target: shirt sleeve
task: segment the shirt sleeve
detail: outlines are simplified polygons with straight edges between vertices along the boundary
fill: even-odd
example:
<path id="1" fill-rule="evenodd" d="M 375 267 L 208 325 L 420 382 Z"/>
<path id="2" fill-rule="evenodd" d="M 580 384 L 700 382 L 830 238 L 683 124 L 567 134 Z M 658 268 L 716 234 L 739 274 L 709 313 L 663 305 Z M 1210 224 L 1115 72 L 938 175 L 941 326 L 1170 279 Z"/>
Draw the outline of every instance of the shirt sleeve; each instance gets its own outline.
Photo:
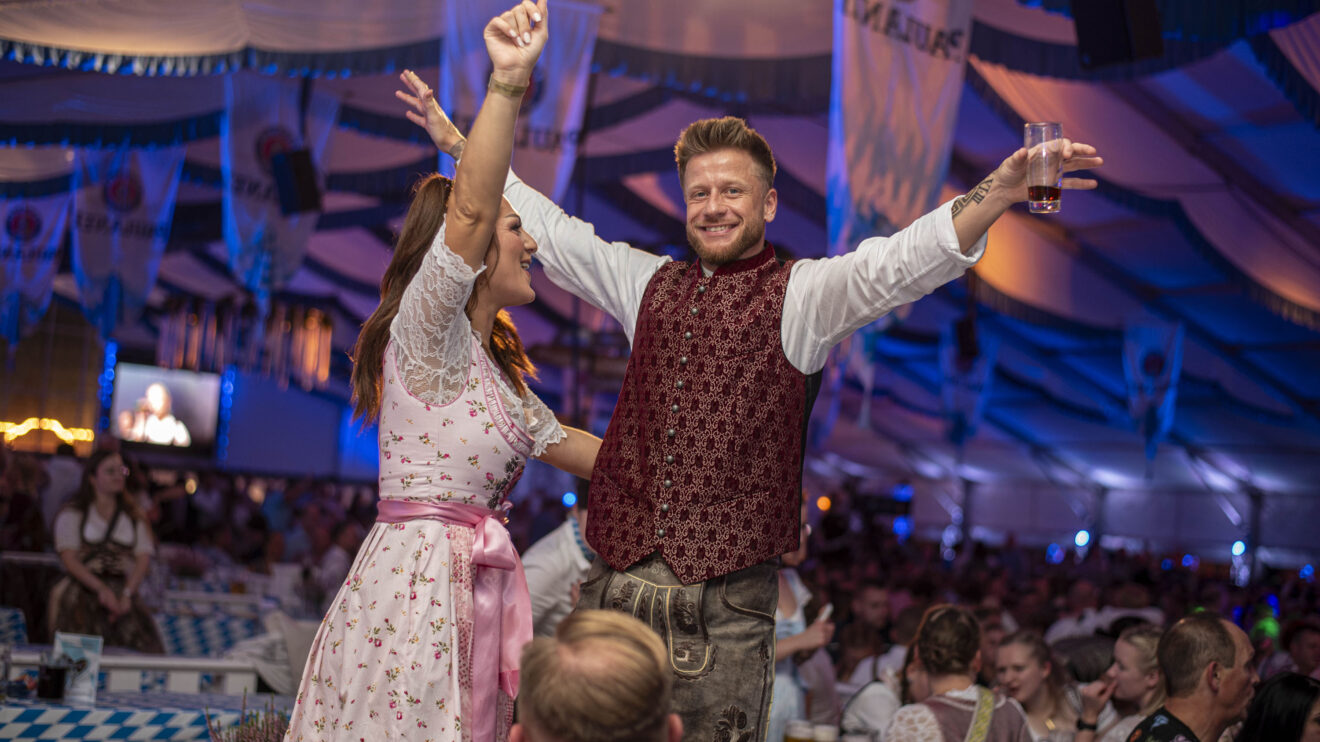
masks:
<path id="1" fill-rule="evenodd" d="M 552 412 L 537 395 L 528 390 L 522 398 L 522 402 L 528 431 L 533 440 L 532 457 L 538 457 L 543 454 L 548 446 L 563 440 L 568 436 Z"/>
<path id="2" fill-rule="evenodd" d="M 642 251 L 621 242 L 607 242 L 596 235 L 594 225 L 568 215 L 553 202 L 526 184 L 510 170 L 505 187 L 505 195 L 521 216 L 524 227 L 536 240 L 538 247 L 535 257 L 544 267 L 547 275 L 553 283 L 614 317 L 619 322 L 631 343 L 641 301 L 648 283 L 656 271 L 671 258 Z"/>
<path id="3" fill-rule="evenodd" d="M 82 514 L 68 507 L 60 511 L 54 523 L 53 534 L 56 553 L 68 550 L 78 550 L 81 546 L 81 538 L 78 532 Z"/>
<path id="4" fill-rule="evenodd" d="M 398 311 L 391 325 L 391 337 L 402 382 L 410 393 L 428 403 L 445 404 L 456 398 L 468 376 L 470 360 L 471 326 L 464 309 L 478 275 L 484 268 L 475 271 L 445 244 L 446 228 L 442 225 L 416 274 L 403 293 Z"/>
<path id="5" fill-rule="evenodd" d="M 831 348 L 850 334 L 896 308 L 926 295 L 961 275 L 979 260 L 985 250 L 986 236 L 981 237 L 967 256 L 962 253 L 952 219 L 952 200 L 889 237 L 875 237 L 864 240 L 850 253 L 826 259 L 801 260 L 794 264 L 786 291 L 782 333 L 785 354 L 798 370 L 810 374 L 822 369 Z"/>
<path id="6" fill-rule="evenodd" d="M 139 520 L 135 520 L 136 536 L 136 542 L 134 546 L 134 553 L 139 554 L 154 555 L 156 550 L 150 527 L 145 521 Z"/>

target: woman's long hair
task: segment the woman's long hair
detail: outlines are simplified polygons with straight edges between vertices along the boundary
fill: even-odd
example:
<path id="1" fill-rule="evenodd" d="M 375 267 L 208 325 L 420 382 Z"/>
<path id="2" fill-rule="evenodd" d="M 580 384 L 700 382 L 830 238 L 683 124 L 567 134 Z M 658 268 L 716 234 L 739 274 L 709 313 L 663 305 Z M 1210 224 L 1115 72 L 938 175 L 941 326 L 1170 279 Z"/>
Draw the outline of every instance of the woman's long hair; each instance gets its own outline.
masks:
<path id="1" fill-rule="evenodd" d="M 1297 673 L 1283 672 L 1272 677 L 1258 688 L 1238 737 L 1237 742 L 1296 742 L 1301 739 L 1312 709 L 1320 697 L 1320 681 Z"/>
<path id="2" fill-rule="evenodd" d="M 416 274 L 444 221 L 447 202 L 452 190 L 452 180 L 438 174 L 433 174 L 418 182 L 391 260 L 382 278 L 380 304 L 363 325 L 353 351 L 352 391 L 355 415 L 366 423 L 379 416 L 382 391 L 383 355 L 390 338 L 390 327 L 398 312 L 402 296 Z M 527 357 L 517 332 L 507 312 L 499 311 L 491 335 L 491 352 L 497 364 L 510 380 L 520 395 L 526 391 L 524 375 L 534 375 L 534 367 Z M 470 310 L 475 304 L 477 294 L 487 285 L 493 262 L 478 278 L 465 310 Z"/>
<path id="3" fill-rule="evenodd" d="M 80 512 L 85 512 L 91 507 L 96 495 L 92 482 L 98 468 L 106 459 L 113 455 L 119 455 L 118 451 L 103 449 L 94 450 L 86 462 L 80 480 L 79 487 L 69 500 L 66 506 Z M 135 521 L 147 522 L 147 518 L 139 503 L 127 491 L 126 487 L 116 494 L 116 501 L 121 510 L 126 513 Z"/>

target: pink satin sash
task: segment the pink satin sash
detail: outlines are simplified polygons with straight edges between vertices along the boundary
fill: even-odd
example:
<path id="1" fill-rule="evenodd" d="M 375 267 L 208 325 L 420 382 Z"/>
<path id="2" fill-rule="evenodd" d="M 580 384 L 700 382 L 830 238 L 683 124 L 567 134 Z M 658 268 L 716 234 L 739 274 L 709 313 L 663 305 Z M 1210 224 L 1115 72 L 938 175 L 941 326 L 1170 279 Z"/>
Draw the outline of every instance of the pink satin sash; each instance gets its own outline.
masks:
<path id="1" fill-rule="evenodd" d="M 491 742 L 495 739 L 496 689 L 501 687 L 510 698 L 516 697 L 519 683 L 519 658 L 523 645 L 533 639 L 530 598 L 521 562 L 501 519 L 502 513 L 481 507 L 448 502 L 429 503 L 384 499 L 378 503 L 378 522 L 397 523 L 420 519 L 430 519 L 475 529 L 471 561 L 475 568 L 473 606 L 472 667 L 472 708 L 471 724 L 474 742 Z M 498 666 L 498 682 L 489 670 Z"/>

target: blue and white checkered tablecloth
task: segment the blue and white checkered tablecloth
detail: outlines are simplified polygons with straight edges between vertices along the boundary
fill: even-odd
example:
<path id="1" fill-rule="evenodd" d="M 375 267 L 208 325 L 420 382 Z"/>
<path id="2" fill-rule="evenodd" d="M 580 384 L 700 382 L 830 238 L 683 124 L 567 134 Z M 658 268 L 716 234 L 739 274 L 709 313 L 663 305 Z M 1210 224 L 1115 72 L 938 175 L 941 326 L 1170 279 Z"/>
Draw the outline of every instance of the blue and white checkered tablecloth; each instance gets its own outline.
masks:
<path id="1" fill-rule="evenodd" d="M 11 699 L 0 705 L 0 740 L 19 742 L 120 739 L 143 740 L 195 740 L 208 738 L 206 714 L 219 726 L 229 726 L 238 723 L 243 700 L 240 696 L 161 693 L 100 693 L 94 707 L 78 707 L 33 699 Z M 266 696 L 248 696 L 247 711 L 263 710 L 273 697 L 277 709 L 286 710 L 291 706 L 292 699 Z"/>
<path id="2" fill-rule="evenodd" d="M 167 654 L 187 656 L 220 656 L 239 641 L 256 636 L 264 630 L 256 619 L 217 614 L 206 616 L 196 616 L 163 613 L 154 615 L 161 632 Z"/>
<path id="3" fill-rule="evenodd" d="M 19 644 L 25 644 L 28 640 L 27 626 L 23 611 L 19 608 L 0 606 L 0 643 Z"/>

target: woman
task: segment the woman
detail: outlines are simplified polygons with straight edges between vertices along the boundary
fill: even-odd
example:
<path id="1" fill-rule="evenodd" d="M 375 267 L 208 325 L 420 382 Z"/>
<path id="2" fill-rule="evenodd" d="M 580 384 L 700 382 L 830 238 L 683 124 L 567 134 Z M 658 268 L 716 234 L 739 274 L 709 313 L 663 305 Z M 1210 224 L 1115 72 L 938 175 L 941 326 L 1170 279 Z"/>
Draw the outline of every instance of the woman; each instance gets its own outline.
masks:
<path id="1" fill-rule="evenodd" d="M 1082 700 L 1081 723 L 1074 742 L 1125 742 L 1137 725 L 1162 705 L 1165 699 L 1165 688 L 1163 676 L 1159 668 L 1157 653 L 1161 630 L 1151 624 L 1143 624 L 1123 630 L 1114 646 L 1114 661 L 1101 679 L 1084 687 L 1081 692 Z M 1111 698 L 1116 712 L 1106 724 L 1100 724 L 1101 713 Z"/>
<path id="2" fill-rule="evenodd" d="M 1031 738 L 1022 710 L 1017 703 L 976 684 L 976 676 L 980 667 L 980 627 L 974 615 L 967 609 L 950 605 L 938 605 L 927 609 L 912 646 L 914 665 L 924 672 L 930 695 L 923 701 L 899 708 L 884 736 L 885 742 L 915 742 L 976 740 L 980 742 L 1028 742 Z"/>
<path id="3" fill-rule="evenodd" d="M 164 652 L 161 636 L 150 614 L 137 595 L 148 573 L 155 548 L 151 529 L 137 501 L 125 491 L 127 468 L 117 451 L 97 450 L 88 459 L 77 492 L 55 518 L 54 530 L 55 548 L 68 574 L 57 583 L 50 596 L 49 624 L 51 631 L 101 635 L 106 646 L 124 647 L 146 653 L 160 654 Z"/>
<path id="4" fill-rule="evenodd" d="M 1020 703 L 1025 711 L 1033 741 L 1072 742 L 1077 732 L 1082 705 L 1081 692 L 1066 680 L 1063 666 L 1055 661 L 1053 653 L 1040 635 L 1030 631 L 1018 631 L 1006 637 L 998 648 L 997 680 L 1001 690 Z M 1105 707 L 1099 716 L 1099 723 L 1108 725 L 1114 717 L 1113 707 Z"/>
<path id="5" fill-rule="evenodd" d="M 1320 742 L 1320 680 L 1291 672 L 1282 672 L 1272 677 L 1258 688 L 1236 742 Z"/>
<path id="6" fill-rule="evenodd" d="M 291 718 L 288 739 L 356 739 L 506 740 L 517 686 L 517 653 L 531 635 L 530 605 L 517 556 L 500 521 L 505 499 L 532 455 L 578 476 L 589 476 L 600 440 L 579 431 L 561 429 L 548 409 L 527 388 L 524 378 L 534 371 L 504 307 L 533 301 L 528 265 L 537 245 L 521 228 L 519 216 L 501 197 L 520 99 L 547 36 L 545 0 L 538 6 L 527 1 L 489 22 L 484 35 L 493 70 L 490 86 L 454 181 L 433 175 L 419 185 L 390 264 L 382 280 L 382 303 L 364 325 L 356 345 L 353 383 L 357 413 L 369 421 L 379 417 L 381 498 L 377 518 L 314 641 Z M 428 103 L 430 94 L 409 71 L 403 79 Z"/>

